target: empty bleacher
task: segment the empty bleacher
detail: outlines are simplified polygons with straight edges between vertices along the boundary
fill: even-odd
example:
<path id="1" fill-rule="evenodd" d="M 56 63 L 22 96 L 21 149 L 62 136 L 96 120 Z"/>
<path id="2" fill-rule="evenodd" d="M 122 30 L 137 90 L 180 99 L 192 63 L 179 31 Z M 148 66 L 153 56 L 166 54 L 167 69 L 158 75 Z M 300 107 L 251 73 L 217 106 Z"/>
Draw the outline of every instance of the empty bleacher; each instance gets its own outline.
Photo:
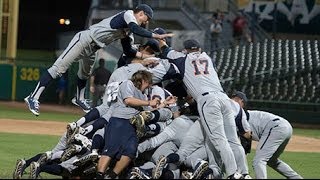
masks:
<path id="1" fill-rule="evenodd" d="M 222 49 L 215 52 L 214 57 L 216 63 L 219 76 L 224 87 L 227 92 L 231 92 L 235 90 L 240 90 L 246 93 L 250 100 L 274 102 L 296 103 L 309 104 L 320 104 L 320 73 L 319 40 L 278 40 L 272 39 L 260 42 L 247 44 L 242 46 L 237 46 L 227 49 Z"/>

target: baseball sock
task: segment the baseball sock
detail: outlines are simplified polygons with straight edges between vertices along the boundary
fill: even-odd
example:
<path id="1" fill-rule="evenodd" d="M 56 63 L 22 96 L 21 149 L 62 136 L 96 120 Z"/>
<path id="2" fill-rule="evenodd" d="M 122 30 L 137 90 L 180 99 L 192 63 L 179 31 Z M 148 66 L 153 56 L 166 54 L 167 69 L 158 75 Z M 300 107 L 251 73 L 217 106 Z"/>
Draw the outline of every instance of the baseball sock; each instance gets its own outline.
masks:
<path id="1" fill-rule="evenodd" d="M 61 175 L 63 170 L 63 167 L 61 165 L 54 163 L 56 164 L 46 164 L 42 166 L 41 167 L 41 171 L 44 172 L 55 175 Z"/>
<path id="2" fill-rule="evenodd" d="M 101 116 L 100 115 L 99 111 L 95 108 L 94 108 L 91 110 L 77 121 L 76 122 L 77 126 L 82 126 L 82 125 L 97 119 Z"/>
<path id="3" fill-rule="evenodd" d="M 26 167 L 28 167 L 31 163 L 32 162 L 38 161 L 42 154 L 41 152 L 40 154 L 38 154 L 34 156 L 29 159 L 26 160 Z"/>
<path id="4" fill-rule="evenodd" d="M 174 163 L 179 162 L 179 158 L 180 159 L 178 154 L 174 153 L 172 153 L 168 155 L 167 158 L 167 163 Z"/>
<path id="5" fill-rule="evenodd" d="M 40 96 L 46 87 L 51 81 L 53 79 L 51 75 L 50 75 L 48 71 L 45 71 L 43 75 L 41 77 L 34 91 L 32 92 L 31 97 L 37 100 L 38 100 Z"/>
<path id="6" fill-rule="evenodd" d="M 84 80 L 80 79 L 77 75 L 77 91 L 76 98 L 80 100 L 84 100 L 85 99 L 84 94 L 85 96 L 85 89 L 87 80 Z"/>

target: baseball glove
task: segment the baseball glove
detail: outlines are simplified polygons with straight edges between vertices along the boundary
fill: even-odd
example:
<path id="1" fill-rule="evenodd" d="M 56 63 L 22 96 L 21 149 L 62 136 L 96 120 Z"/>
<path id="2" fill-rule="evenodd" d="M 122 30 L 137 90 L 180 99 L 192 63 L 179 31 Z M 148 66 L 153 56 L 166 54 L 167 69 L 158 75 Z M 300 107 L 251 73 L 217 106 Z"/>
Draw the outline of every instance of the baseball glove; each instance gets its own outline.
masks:
<path id="1" fill-rule="evenodd" d="M 138 129 L 144 126 L 146 122 L 150 121 L 152 116 L 152 113 L 149 111 L 143 111 L 138 114 L 134 116 L 130 119 L 130 123 L 136 127 Z"/>
<path id="2" fill-rule="evenodd" d="M 240 139 L 241 145 L 242 145 L 244 149 L 246 154 L 247 154 L 251 152 L 252 140 L 253 139 L 248 139 L 240 135 Z"/>

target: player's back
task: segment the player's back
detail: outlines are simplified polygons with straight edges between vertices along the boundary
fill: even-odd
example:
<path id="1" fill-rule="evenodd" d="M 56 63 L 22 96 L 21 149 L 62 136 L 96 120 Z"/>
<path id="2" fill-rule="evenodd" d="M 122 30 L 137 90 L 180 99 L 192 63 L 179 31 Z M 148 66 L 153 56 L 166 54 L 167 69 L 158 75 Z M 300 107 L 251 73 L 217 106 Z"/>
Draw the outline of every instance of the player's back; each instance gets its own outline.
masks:
<path id="1" fill-rule="evenodd" d="M 257 110 L 248 110 L 249 116 L 249 123 L 253 133 L 253 139 L 255 140 L 259 140 L 263 132 L 270 122 L 272 121 L 277 122 L 275 121 L 286 120 L 281 117 L 268 112 Z"/>
<path id="2" fill-rule="evenodd" d="M 201 97 L 203 93 L 214 92 L 223 92 L 223 88 L 222 87 L 216 71 L 215 71 L 211 58 L 204 52 L 194 52 L 188 54 L 186 59 L 185 60 L 185 70 L 183 78 L 183 81 L 191 94 L 194 98 L 198 98 L 200 95 Z"/>
<path id="3" fill-rule="evenodd" d="M 113 82 L 121 82 L 126 80 L 131 79 L 132 75 L 139 70 L 146 70 L 147 68 L 140 63 L 133 63 L 126 65 L 116 69 L 111 75 L 109 80 L 108 83 L 109 84 Z"/>
<path id="4" fill-rule="evenodd" d="M 103 43 L 110 43 L 118 39 L 122 39 L 123 38 L 128 34 L 129 34 L 129 30 L 128 23 L 133 22 L 137 23 L 132 10 L 127 11 L 123 11 L 116 14 L 110 17 L 104 19 L 98 23 L 94 24 L 89 27 L 90 33 L 92 38 L 97 41 Z"/>

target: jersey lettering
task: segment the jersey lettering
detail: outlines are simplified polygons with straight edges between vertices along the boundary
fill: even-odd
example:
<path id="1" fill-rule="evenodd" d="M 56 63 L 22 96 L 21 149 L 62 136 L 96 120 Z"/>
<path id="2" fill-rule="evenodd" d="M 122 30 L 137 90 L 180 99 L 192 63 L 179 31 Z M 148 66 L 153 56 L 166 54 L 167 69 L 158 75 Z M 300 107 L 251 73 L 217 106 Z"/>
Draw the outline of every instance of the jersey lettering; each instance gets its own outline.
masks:
<path id="1" fill-rule="evenodd" d="M 194 74 L 196 75 L 203 74 L 207 75 L 205 74 L 209 74 L 208 67 L 208 60 L 206 59 L 199 59 L 197 60 L 193 60 L 192 63 L 194 67 Z M 205 69 L 202 71 L 200 71 L 198 65 L 199 64 L 204 67 L 201 69 Z M 198 62 L 200 63 L 197 63 Z"/>

